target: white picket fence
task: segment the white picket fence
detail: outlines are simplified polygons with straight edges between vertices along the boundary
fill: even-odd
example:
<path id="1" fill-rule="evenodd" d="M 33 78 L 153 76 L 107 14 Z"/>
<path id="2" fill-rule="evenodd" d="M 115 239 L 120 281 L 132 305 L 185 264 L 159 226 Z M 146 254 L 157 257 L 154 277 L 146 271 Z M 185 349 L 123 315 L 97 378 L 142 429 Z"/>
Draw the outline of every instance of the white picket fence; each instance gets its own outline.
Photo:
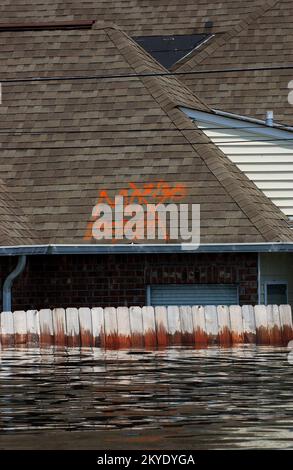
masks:
<path id="1" fill-rule="evenodd" d="M 0 342 L 3 346 L 24 344 L 29 345 L 35 344 L 80 347 L 88 347 L 99 346 L 111 348 L 140 347 L 152 347 L 187 344 L 201 346 L 211 344 L 228 345 L 242 343 L 249 343 L 279 345 L 286 345 L 293 337 L 292 313 L 290 305 L 258 305 L 254 307 L 249 305 L 237 306 L 197 306 L 143 307 L 71 308 L 43 309 L 39 311 L 32 310 L 26 311 L 2 312 L 0 316 Z"/>

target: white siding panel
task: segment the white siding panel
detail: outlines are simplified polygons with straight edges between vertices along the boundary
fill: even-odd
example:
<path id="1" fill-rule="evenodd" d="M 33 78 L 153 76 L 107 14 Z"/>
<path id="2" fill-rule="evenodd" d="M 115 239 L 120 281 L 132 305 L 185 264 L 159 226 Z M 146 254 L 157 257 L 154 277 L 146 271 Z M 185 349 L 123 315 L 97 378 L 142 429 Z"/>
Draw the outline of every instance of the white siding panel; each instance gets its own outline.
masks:
<path id="1" fill-rule="evenodd" d="M 292 181 L 287 180 L 279 181 L 267 180 L 263 180 L 265 181 L 259 181 L 258 183 L 258 187 L 263 190 L 274 190 L 278 189 L 283 190 L 287 190 L 292 191 Z"/>
<path id="2" fill-rule="evenodd" d="M 285 214 L 291 218 L 293 217 L 293 138 L 288 140 L 288 132 L 284 133 L 284 141 L 281 137 L 277 139 L 261 133 L 261 127 L 259 132 L 255 130 L 252 132 L 248 129 L 232 129 L 224 126 L 219 129 L 217 124 L 209 124 L 198 121 L 197 125 L 202 128 L 215 144 L 270 198 Z M 246 123 L 247 127 L 254 124 Z M 273 190 L 277 190 L 276 194 Z"/>
<path id="3" fill-rule="evenodd" d="M 279 180 L 283 181 L 284 180 L 289 181 L 293 181 L 293 174 L 285 172 L 275 172 L 277 173 L 271 172 L 262 172 L 248 171 L 250 172 L 246 172 L 247 176 L 251 179 L 257 183 L 259 181 L 267 181 L 275 179 L 275 180 Z"/>

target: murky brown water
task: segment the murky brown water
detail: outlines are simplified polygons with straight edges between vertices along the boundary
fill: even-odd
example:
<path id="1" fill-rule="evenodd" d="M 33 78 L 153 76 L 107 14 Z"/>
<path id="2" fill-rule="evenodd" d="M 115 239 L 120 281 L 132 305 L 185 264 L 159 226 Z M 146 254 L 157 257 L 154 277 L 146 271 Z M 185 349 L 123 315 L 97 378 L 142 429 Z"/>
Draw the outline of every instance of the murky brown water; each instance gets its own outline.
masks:
<path id="1" fill-rule="evenodd" d="M 244 346 L 230 349 L 211 348 L 202 350 L 176 348 L 153 352 L 88 350 L 26 349 L 8 349 L 0 351 L 0 449 L 16 448 L 105 449 L 150 448 L 154 449 L 285 448 L 293 448 L 293 367 L 287 360 L 288 348 L 276 348 Z"/>

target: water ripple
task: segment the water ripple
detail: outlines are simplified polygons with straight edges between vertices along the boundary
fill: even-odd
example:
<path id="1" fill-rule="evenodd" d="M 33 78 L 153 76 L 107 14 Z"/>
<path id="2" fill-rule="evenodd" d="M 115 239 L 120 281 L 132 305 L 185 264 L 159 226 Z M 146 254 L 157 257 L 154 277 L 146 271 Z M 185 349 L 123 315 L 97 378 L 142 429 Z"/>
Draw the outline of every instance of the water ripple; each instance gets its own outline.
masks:
<path id="1" fill-rule="evenodd" d="M 191 447 L 218 448 L 292 448 L 293 414 L 292 390 L 293 386 L 293 367 L 287 360 L 288 350 L 283 348 L 243 346 L 239 348 L 223 349 L 215 347 L 202 350 L 187 348 L 175 348 L 151 351 L 107 351 L 100 349 L 2 349 L 0 354 L 0 441 L 3 436 L 48 432 L 63 433 L 68 431 L 85 432 L 120 430 L 155 436 L 173 446 L 183 442 Z"/>

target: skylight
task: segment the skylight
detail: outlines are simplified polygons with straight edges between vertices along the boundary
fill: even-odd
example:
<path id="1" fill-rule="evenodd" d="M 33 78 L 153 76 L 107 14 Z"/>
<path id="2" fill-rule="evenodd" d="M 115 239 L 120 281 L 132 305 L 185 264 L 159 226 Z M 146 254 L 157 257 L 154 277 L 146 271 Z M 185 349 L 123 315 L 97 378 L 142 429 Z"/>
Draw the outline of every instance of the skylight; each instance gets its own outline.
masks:
<path id="1" fill-rule="evenodd" d="M 208 34 L 194 34 L 192 35 L 183 35 L 161 36 L 145 36 L 133 37 L 134 40 L 159 62 L 166 68 L 170 68 L 202 43 L 212 36 Z"/>

